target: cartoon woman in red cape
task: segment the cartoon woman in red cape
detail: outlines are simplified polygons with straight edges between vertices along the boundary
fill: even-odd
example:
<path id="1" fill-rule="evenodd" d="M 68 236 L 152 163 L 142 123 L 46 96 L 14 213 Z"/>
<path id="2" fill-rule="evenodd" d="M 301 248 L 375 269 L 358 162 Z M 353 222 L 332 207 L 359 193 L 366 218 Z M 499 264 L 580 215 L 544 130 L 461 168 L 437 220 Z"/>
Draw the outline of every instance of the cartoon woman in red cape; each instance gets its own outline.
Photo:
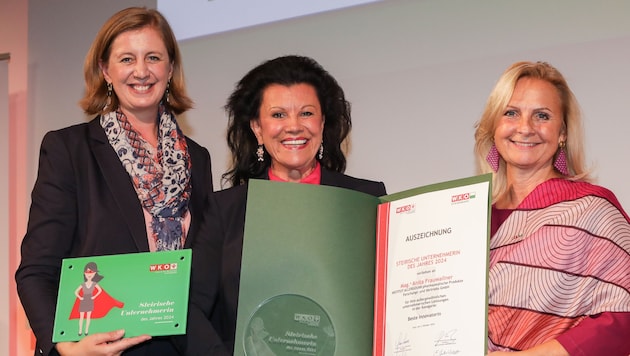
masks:
<path id="1" fill-rule="evenodd" d="M 78 334 L 80 337 L 83 333 L 83 322 L 85 319 L 85 335 L 88 335 L 91 318 L 102 318 L 114 307 L 122 308 L 125 304 L 117 300 L 107 294 L 98 283 L 104 277 L 98 273 L 98 269 L 96 263 L 90 262 L 84 266 L 84 281 L 75 291 L 76 299 L 70 314 L 69 320 L 79 318 L 79 325 Z"/>

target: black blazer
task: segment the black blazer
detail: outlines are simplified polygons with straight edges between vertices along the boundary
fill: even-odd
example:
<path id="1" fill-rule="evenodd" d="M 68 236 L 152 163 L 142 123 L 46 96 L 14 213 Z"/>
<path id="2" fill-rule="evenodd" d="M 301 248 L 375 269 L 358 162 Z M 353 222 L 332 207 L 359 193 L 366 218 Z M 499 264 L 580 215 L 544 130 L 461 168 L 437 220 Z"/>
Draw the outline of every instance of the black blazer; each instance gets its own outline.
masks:
<path id="1" fill-rule="evenodd" d="M 214 295 L 209 291 L 200 294 L 198 288 L 208 279 L 213 280 L 211 276 L 197 274 L 198 281 L 193 278 L 191 294 L 193 308 L 204 315 L 212 321 L 212 325 L 206 325 L 206 330 L 198 324 L 206 322 L 197 315 L 188 316 L 195 330 L 190 330 L 189 336 L 188 355 L 207 355 L 222 354 L 226 351 L 216 346 L 215 332 L 219 334 L 230 355 L 233 351 L 236 326 L 236 320 L 240 275 L 247 194 L 247 185 L 242 185 L 213 193 L 206 220 L 209 225 L 209 234 L 216 236 L 213 245 L 218 245 L 217 239 L 222 239 L 222 254 L 220 290 L 217 301 L 210 300 Z M 322 168 L 321 179 L 321 184 L 351 189 L 376 196 L 381 196 L 386 194 L 385 184 L 378 182 L 356 178 Z M 211 341 L 212 348 L 204 348 L 197 344 L 198 341 L 207 342 Z M 198 267 L 212 273 L 209 267 Z"/>
<path id="2" fill-rule="evenodd" d="M 41 145 L 38 174 L 33 190 L 27 230 L 21 246 L 21 263 L 16 273 L 17 291 L 37 340 L 35 355 L 58 355 L 51 340 L 61 262 L 61 258 L 149 251 L 147 236 L 143 211 L 129 176 L 107 139 L 97 117 L 89 122 L 47 133 L 44 137 Z M 192 163 L 192 190 L 190 203 L 191 223 L 185 245 L 190 248 L 197 233 L 204 208 L 212 189 L 211 161 L 208 150 L 187 138 L 188 147 Z M 124 355 L 178 355 L 170 341 L 164 338 L 156 338 L 127 351 Z"/>

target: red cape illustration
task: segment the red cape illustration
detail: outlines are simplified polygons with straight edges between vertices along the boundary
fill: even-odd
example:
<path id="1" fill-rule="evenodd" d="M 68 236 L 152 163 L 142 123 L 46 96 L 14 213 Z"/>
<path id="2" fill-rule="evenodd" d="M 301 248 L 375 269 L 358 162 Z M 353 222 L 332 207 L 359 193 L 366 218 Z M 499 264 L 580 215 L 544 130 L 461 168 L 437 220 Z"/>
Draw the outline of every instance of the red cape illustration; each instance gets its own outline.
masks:
<path id="1" fill-rule="evenodd" d="M 102 291 L 94 301 L 94 310 L 92 311 L 91 318 L 93 319 L 97 318 L 101 318 L 107 315 L 110 310 L 115 307 L 119 308 L 123 308 L 124 303 L 117 300 L 112 297 L 103 289 Z M 76 298 L 72 309 L 70 314 L 69 319 L 76 319 L 80 318 L 80 314 L 79 309 L 80 299 Z M 82 297 L 82 290 L 78 292 Z"/>

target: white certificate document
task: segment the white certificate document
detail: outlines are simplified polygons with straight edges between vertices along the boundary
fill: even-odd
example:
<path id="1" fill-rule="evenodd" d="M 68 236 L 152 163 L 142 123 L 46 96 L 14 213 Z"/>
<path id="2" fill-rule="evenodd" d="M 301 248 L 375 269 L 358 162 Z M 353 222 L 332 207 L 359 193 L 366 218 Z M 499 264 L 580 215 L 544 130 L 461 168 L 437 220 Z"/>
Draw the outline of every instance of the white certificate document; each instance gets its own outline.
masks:
<path id="1" fill-rule="evenodd" d="M 485 355 L 487 339 L 487 279 L 489 247 L 489 225 L 491 182 L 491 175 L 484 175 L 434 185 L 391 196 L 391 201 L 379 205 L 378 215 L 376 276 L 374 356 Z"/>

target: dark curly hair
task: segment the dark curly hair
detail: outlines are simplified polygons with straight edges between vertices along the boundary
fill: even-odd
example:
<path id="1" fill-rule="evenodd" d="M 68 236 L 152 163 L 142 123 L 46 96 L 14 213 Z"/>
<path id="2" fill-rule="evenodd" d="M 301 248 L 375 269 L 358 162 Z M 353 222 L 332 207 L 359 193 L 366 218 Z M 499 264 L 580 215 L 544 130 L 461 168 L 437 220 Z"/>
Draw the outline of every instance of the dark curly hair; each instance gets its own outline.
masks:
<path id="1" fill-rule="evenodd" d="M 224 107 L 229 117 L 227 141 L 232 156 L 230 169 L 222 175 L 222 182 L 234 186 L 243 184 L 251 178 L 259 177 L 266 172 L 271 163 L 270 155 L 265 151 L 265 160 L 259 163 L 255 154 L 258 142 L 250 126 L 250 121 L 258 119 L 264 91 L 269 85 L 276 84 L 287 86 L 298 84 L 307 84 L 313 86 L 317 94 L 325 120 L 323 133 L 324 153 L 320 163 L 325 168 L 333 171 L 344 172 L 346 167 L 346 159 L 341 146 L 351 129 L 351 104 L 346 100 L 344 92 L 336 80 L 321 65 L 311 58 L 303 56 L 289 55 L 265 61 L 247 73 L 237 84 Z"/>

